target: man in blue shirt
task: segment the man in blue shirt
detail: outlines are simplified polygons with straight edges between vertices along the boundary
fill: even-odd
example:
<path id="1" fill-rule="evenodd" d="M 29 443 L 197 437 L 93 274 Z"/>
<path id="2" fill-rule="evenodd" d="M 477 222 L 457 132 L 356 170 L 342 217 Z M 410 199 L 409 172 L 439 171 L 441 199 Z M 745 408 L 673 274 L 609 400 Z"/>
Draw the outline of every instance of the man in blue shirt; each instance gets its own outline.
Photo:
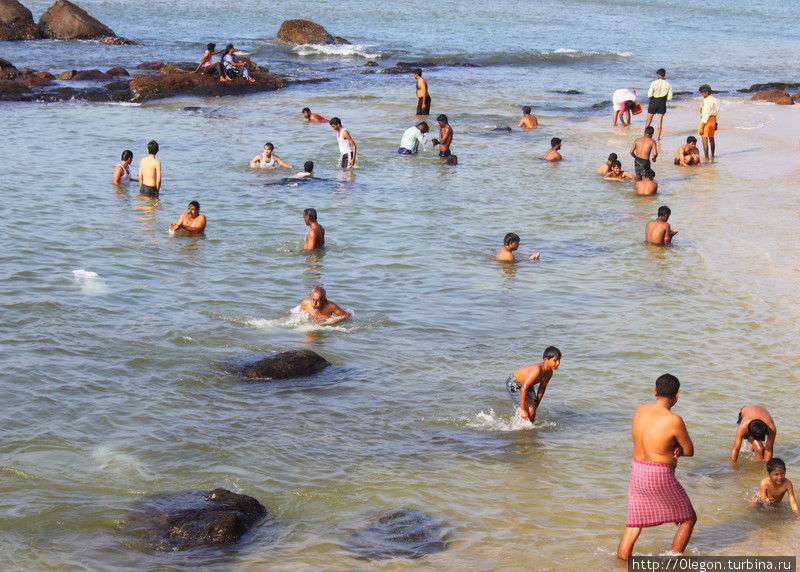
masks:
<path id="1" fill-rule="evenodd" d="M 416 125 L 411 127 L 404 132 L 398 152 L 399 154 L 406 155 L 416 154 L 420 144 L 424 145 L 428 143 L 427 133 L 430 130 L 428 125 L 424 120 Z"/>

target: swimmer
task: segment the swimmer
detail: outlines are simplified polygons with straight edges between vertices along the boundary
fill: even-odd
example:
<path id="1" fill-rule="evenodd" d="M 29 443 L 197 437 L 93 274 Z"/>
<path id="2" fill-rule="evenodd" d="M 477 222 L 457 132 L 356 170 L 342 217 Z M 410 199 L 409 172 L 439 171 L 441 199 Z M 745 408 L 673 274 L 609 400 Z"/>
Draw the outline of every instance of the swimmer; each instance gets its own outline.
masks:
<path id="1" fill-rule="evenodd" d="M 133 153 L 129 150 L 124 150 L 121 155 L 121 162 L 115 167 L 113 175 L 113 185 L 126 185 L 131 181 L 138 181 L 130 176 L 130 165 L 133 159 Z"/>
<path id="2" fill-rule="evenodd" d="M 757 462 L 768 461 L 773 458 L 773 449 L 777 430 L 773 419 L 765 407 L 758 405 L 747 405 L 740 410 L 737 421 L 738 426 L 735 436 L 735 440 L 730 457 L 731 462 L 736 463 L 738 458 L 742 442 L 746 438 L 750 447 L 753 451 Z"/>
<path id="3" fill-rule="evenodd" d="M 422 76 L 422 70 L 418 68 L 413 71 L 416 82 L 416 86 L 417 106 L 416 115 L 430 115 L 430 108 L 431 100 L 428 89 L 427 81 Z"/>
<path id="4" fill-rule="evenodd" d="M 498 251 L 495 257 L 497 261 L 515 263 L 517 262 L 513 252 L 518 249 L 520 242 L 520 237 L 515 233 L 506 233 L 503 242 L 503 246 Z M 527 259 L 537 261 L 540 259 L 540 252 L 536 252 Z"/>
<path id="5" fill-rule="evenodd" d="M 206 216 L 200 213 L 200 204 L 196 201 L 191 201 L 188 205 L 187 211 L 181 214 L 177 222 L 170 224 L 169 231 L 174 232 L 180 229 L 192 234 L 202 234 L 206 226 Z"/>
<path id="6" fill-rule="evenodd" d="M 686 142 L 686 144 L 681 146 L 676 152 L 673 164 L 683 166 L 700 165 L 701 161 L 700 152 L 696 145 L 697 139 L 693 136 L 688 136 Z"/>
<path id="7" fill-rule="evenodd" d="M 536 117 L 531 114 L 531 106 L 524 106 L 522 109 L 523 113 L 523 117 L 519 122 L 518 127 L 524 129 L 532 129 L 538 127 L 538 121 Z"/>
<path id="8" fill-rule="evenodd" d="M 303 217 L 305 224 L 309 227 L 304 244 L 304 250 L 316 250 L 324 247 L 325 233 L 325 229 L 317 221 L 317 211 L 313 208 L 306 208 L 303 213 Z"/>
<path id="9" fill-rule="evenodd" d="M 397 153 L 403 155 L 408 155 L 417 154 L 420 145 L 424 146 L 428 142 L 427 135 L 429 128 L 427 122 L 422 121 L 404 131 Z"/>
<path id="10" fill-rule="evenodd" d="M 308 107 L 302 108 L 302 114 L 305 119 L 309 122 L 327 122 L 328 120 L 322 116 L 312 112 Z"/>
<path id="11" fill-rule="evenodd" d="M 560 350 L 552 345 L 544 350 L 542 362 L 527 366 L 514 371 L 506 382 L 506 387 L 514 404 L 519 404 L 520 418 L 534 423 L 537 409 L 543 398 L 548 384 L 552 377 L 553 373 L 559 366 L 562 355 Z M 533 390 L 537 384 L 538 388 L 534 396 Z"/>
<path id="12" fill-rule="evenodd" d="M 611 153 L 608 158 L 607 161 L 600 165 L 597 170 L 597 174 L 604 176 L 609 173 L 614 162 L 618 161 L 618 155 L 615 153 Z"/>
<path id="13" fill-rule="evenodd" d="M 140 193 L 148 196 L 155 197 L 159 196 L 161 185 L 161 172 L 162 166 L 160 161 L 155 158 L 159 150 L 159 146 L 157 142 L 152 139 L 147 145 L 148 156 L 142 159 L 139 165 L 138 180 L 140 183 Z"/>
<path id="14" fill-rule="evenodd" d="M 765 504 L 774 505 L 780 503 L 786 493 L 788 492 L 791 509 L 796 515 L 800 512 L 793 488 L 792 482 L 786 478 L 786 467 L 784 461 L 779 458 L 775 457 L 766 463 L 766 468 L 767 476 L 760 482 L 760 489 L 753 499 L 754 502 Z"/>
<path id="15" fill-rule="evenodd" d="M 657 218 L 647 223 L 645 231 L 645 238 L 648 243 L 656 245 L 664 245 L 671 244 L 673 237 L 680 231 L 673 230 L 668 222 L 671 215 L 671 209 L 666 206 L 660 206 L 657 212 Z"/>
<path id="16" fill-rule="evenodd" d="M 349 169 L 354 168 L 357 151 L 357 147 L 355 142 L 351 136 L 348 130 L 343 127 L 341 121 L 338 117 L 334 117 L 328 122 L 337 133 L 337 141 L 339 146 L 339 150 L 341 158 L 340 163 L 342 169 Z"/>
<path id="17" fill-rule="evenodd" d="M 305 161 L 303 168 L 304 170 L 295 174 L 291 178 L 299 179 L 300 178 L 313 178 L 314 176 L 313 172 L 314 168 L 314 161 Z"/>
<path id="18" fill-rule="evenodd" d="M 319 287 L 315 287 L 311 292 L 308 298 L 302 301 L 299 306 L 292 310 L 292 313 L 304 312 L 313 321 L 323 322 L 327 326 L 338 324 L 350 318 L 351 314 L 342 309 L 337 305 L 327 299 L 325 288 Z M 333 321 L 327 321 L 335 315 L 337 316 Z"/>
<path id="19" fill-rule="evenodd" d="M 451 145 L 453 137 L 453 130 L 449 123 L 447 116 L 441 113 L 437 118 L 437 122 L 439 129 L 439 135 L 438 139 L 433 139 L 433 144 L 439 146 L 439 158 L 446 158 L 451 157 L 450 145 Z"/>
<path id="20" fill-rule="evenodd" d="M 551 148 L 547 151 L 543 157 L 544 160 L 554 162 L 561 161 L 563 157 L 562 156 L 559 151 L 561 148 L 561 139 L 556 137 L 551 139 Z"/>
<path id="21" fill-rule="evenodd" d="M 658 184 L 656 180 L 646 177 L 639 181 L 636 181 L 634 187 L 635 193 L 639 196 L 648 196 L 656 194 L 658 190 Z"/>
<path id="22" fill-rule="evenodd" d="M 288 168 L 292 168 L 292 165 L 286 163 L 273 153 L 274 149 L 274 145 L 268 141 L 263 148 L 263 152 L 257 155 L 250 161 L 249 166 L 252 168 L 273 168 L 277 166 Z"/>
<path id="23" fill-rule="evenodd" d="M 634 176 L 627 172 L 622 170 L 621 161 L 614 161 L 610 172 L 608 172 L 604 178 L 606 180 L 610 180 L 624 182 L 628 180 L 633 180 Z"/>
<path id="24" fill-rule="evenodd" d="M 634 158 L 635 170 L 635 180 L 640 181 L 644 178 L 654 179 L 655 173 L 651 167 L 651 161 L 656 162 L 658 155 L 658 149 L 656 141 L 653 140 L 654 129 L 651 125 L 644 128 L 644 135 L 636 139 L 633 143 L 630 150 L 630 155 Z"/>

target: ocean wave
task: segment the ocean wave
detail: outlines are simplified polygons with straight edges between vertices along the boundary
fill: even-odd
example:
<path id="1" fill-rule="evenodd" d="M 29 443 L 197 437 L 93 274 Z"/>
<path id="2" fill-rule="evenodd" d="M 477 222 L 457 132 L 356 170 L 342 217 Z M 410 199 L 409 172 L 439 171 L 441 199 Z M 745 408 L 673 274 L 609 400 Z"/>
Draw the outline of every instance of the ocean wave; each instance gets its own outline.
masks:
<path id="1" fill-rule="evenodd" d="M 382 51 L 375 50 L 373 46 L 357 44 L 303 44 L 291 48 L 297 55 L 305 57 L 310 56 L 327 56 L 350 57 L 361 57 L 367 59 L 377 59 L 383 57 Z"/>
<path id="2" fill-rule="evenodd" d="M 576 63 L 589 60 L 616 59 L 633 57 L 633 53 L 627 52 L 603 51 L 589 51 L 565 48 L 560 48 L 553 50 L 529 50 L 517 52 L 494 52 L 482 54 L 466 55 L 440 55 L 420 57 L 420 61 L 427 66 L 476 66 L 517 65 L 527 65 L 539 63 Z"/>

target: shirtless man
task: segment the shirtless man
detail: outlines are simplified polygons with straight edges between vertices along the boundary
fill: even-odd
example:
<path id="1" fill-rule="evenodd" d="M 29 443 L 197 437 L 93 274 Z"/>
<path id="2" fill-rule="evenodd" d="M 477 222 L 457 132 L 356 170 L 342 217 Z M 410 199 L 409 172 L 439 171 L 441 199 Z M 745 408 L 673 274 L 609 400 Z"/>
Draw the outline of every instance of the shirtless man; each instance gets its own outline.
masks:
<path id="1" fill-rule="evenodd" d="M 609 173 L 612 167 L 614 162 L 618 161 L 618 155 L 615 153 L 611 153 L 608 158 L 607 161 L 600 165 L 596 171 L 598 175 L 604 176 Z"/>
<path id="2" fill-rule="evenodd" d="M 682 456 L 690 457 L 694 455 L 693 444 L 682 418 L 670 411 L 678 400 L 679 380 L 671 374 L 665 374 L 656 379 L 655 402 L 641 405 L 636 409 L 632 421 L 632 436 L 634 445 L 629 492 L 628 514 L 625 531 L 619 543 L 617 557 L 625 561 L 632 555 L 633 547 L 643 528 L 668 523 L 677 523 L 678 527 L 672 543 L 672 552 L 680 554 L 684 551 L 690 539 L 696 520 L 696 514 L 686 493 L 675 477 L 675 470 L 678 458 Z"/>
<path id="3" fill-rule="evenodd" d="M 321 287 L 316 287 L 311 292 L 308 298 L 303 300 L 295 310 L 305 312 L 311 320 L 325 323 L 321 325 L 329 326 L 337 324 L 350 318 L 351 314 L 342 309 L 337 305 L 327 299 L 325 289 Z M 334 320 L 329 319 L 335 314 L 337 316 Z"/>
<path id="4" fill-rule="evenodd" d="M 309 178 L 314 178 L 313 169 L 314 171 L 314 165 L 313 161 L 306 161 L 303 167 L 303 171 L 297 173 L 290 178 L 294 179 Z"/>
<path id="5" fill-rule="evenodd" d="M 354 168 L 357 150 L 357 147 L 348 130 L 343 127 L 341 121 L 338 117 L 334 117 L 328 122 L 337 133 L 337 138 L 341 159 L 340 163 L 342 169 L 349 169 Z"/>
<path id="6" fill-rule="evenodd" d="M 644 178 L 654 179 L 655 174 L 651 167 L 651 157 L 653 162 L 656 162 L 658 154 L 657 142 L 652 138 L 655 129 L 651 126 L 647 126 L 644 130 L 644 135 L 638 138 L 634 141 L 630 150 L 630 155 L 634 158 L 635 168 L 635 180 L 640 181 Z"/>
<path id="7" fill-rule="evenodd" d="M 138 179 L 140 183 L 140 193 L 149 196 L 156 197 L 159 195 L 162 181 L 161 177 L 162 169 L 161 162 L 155 158 L 159 150 L 159 146 L 157 142 L 152 139 L 147 145 L 148 156 L 141 160 L 139 166 Z"/>
<path id="8" fill-rule="evenodd" d="M 422 76 L 422 70 L 419 68 L 412 70 L 416 81 L 416 86 L 417 106 L 416 115 L 430 115 L 430 107 L 431 99 L 428 90 L 427 81 Z"/>
<path id="9" fill-rule="evenodd" d="M 523 129 L 532 129 L 538 127 L 538 121 L 536 117 L 531 114 L 531 106 L 525 106 L 522 108 L 523 116 L 517 126 Z"/>
<path id="10" fill-rule="evenodd" d="M 309 226 L 304 245 L 304 250 L 316 250 L 324 247 L 325 228 L 317 222 L 317 211 L 313 208 L 306 208 L 303 213 L 304 223 Z"/>
<path id="11" fill-rule="evenodd" d="M 520 418 L 534 423 L 537 409 L 543 398 L 548 384 L 552 377 L 553 373 L 559 366 L 562 355 L 560 350 L 552 345 L 544 350 L 542 362 L 527 366 L 514 371 L 506 382 L 506 387 L 514 404 L 519 404 Z M 538 388 L 534 397 L 533 393 L 536 384 Z"/>
<path id="12" fill-rule="evenodd" d="M 561 139 L 556 137 L 551 139 L 551 149 L 546 152 L 543 157 L 544 160 L 554 162 L 561 161 L 563 158 L 559 151 L 561 147 Z"/>
<path id="13" fill-rule="evenodd" d="M 696 137 L 692 136 L 688 136 L 686 142 L 686 144 L 681 146 L 676 152 L 673 164 L 683 166 L 700 165 L 701 161 L 700 152 L 696 145 L 697 141 Z"/>
<path id="14" fill-rule="evenodd" d="M 433 139 L 433 144 L 439 146 L 439 158 L 446 158 L 451 156 L 450 147 L 453 137 L 453 130 L 449 123 L 446 115 L 440 114 L 437 118 L 437 122 L 439 129 L 439 135 L 438 139 Z"/>
<path id="15" fill-rule="evenodd" d="M 496 260 L 503 262 L 509 262 L 513 263 L 517 262 L 513 252 L 518 249 L 520 242 L 520 237 L 515 233 L 507 233 L 504 238 L 502 247 L 498 251 L 495 257 Z M 532 260 L 536 261 L 540 259 L 540 252 L 536 252 L 528 258 Z"/>
<path id="16" fill-rule="evenodd" d="M 605 175 L 604 179 L 609 180 L 622 182 L 626 182 L 633 179 L 633 175 L 628 172 L 622 169 L 621 161 L 615 160 L 612 165 L 611 170 Z"/>
<path id="17" fill-rule="evenodd" d="M 187 211 L 181 214 L 177 222 L 170 224 L 169 229 L 172 232 L 181 229 L 192 234 L 202 234 L 206 226 L 206 216 L 200 213 L 200 204 L 196 201 L 191 201 L 188 205 Z"/>
<path id="18" fill-rule="evenodd" d="M 737 422 L 738 426 L 736 431 L 735 440 L 730 456 L 731 463 L 737 462 L 743 440 L 747 439 L 749 446 L 754 452 L 756 461 L 760 462 L 772 459 L 775 439 L 777 431 L 773 418 L 763 405 L 747 405 L 740 410 Z"/>
<path id="19" fill-rule="evenodd" d="M 302 108 L 302 114 L 308 122 L 327 122 L 328 120 L 322 116 L 315 113 L 312 113 L 308 107 Z"/>
<path id="20" fill-rule="evenodd" d="M 648 243 L 656 245 L 664 245 L 671 244 L 672 238 L 680 231 L 676 230 L 672 230 L 668 221 L 671 214 L 671 209 L 666 206 L 660 206 L 657 212 L 657 218 L 647 223 L 645 231 L 645 238 Z"/>

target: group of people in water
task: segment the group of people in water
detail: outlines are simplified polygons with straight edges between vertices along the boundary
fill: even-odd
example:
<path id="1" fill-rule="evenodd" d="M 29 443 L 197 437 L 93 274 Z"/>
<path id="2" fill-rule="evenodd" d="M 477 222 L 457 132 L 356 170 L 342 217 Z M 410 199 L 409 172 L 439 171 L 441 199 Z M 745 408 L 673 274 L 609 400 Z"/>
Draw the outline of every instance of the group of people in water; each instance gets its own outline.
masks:
<path id="1" fill-rule="evenodd" d="M 683 419 L 671 411 L 678 401 L 680 381 L 672 374 L 663 374 L 655 382 L 655 401 L 638 406 L 632 418 L 633 450 L 626 525 L 616 553 L 620 559 L 628 559 L 643 528 L 673 522 L 678 525 L 671 548 L 681 554 L 689 542 L 697 517 L 687 494 L 674 475 L 678 458 L 694 456 L 694 447 Z M 753 500 L 758 503 L 777 505 L 787 494 L 792 511 L 800 511 L 784 462 L 773 454 L 777 429 L 772 417 L 763 405 L 747 405 L 740 410 L 730 460 L 736 464 L 742 443 L 747 442 L 757 461 L 766 461 L 766 473 Z M 596 172 L 607 180 L 635 182 L 637 195 L 650 195 L 658 191 L 652 164 L 657 161 L 667 101 L 672 98 L 672 86 L 665 80 L 666 72 L 661 68 L 649 89 L 648 119 L 643 135 L 632 143 L 630 152 L 635 164 L 634 175 L 624 171 L 616 153 L 612 153 Z M 554 372 L 560 367 L 562 353 L 556 346 L 549 346 L 543 352 L 542 361 L 516 370 L 508 377 L 505 387 L 521 419 L 533 423 Z M 161 164 L 157 157 L 159 143 L 152 141 L 147 144 L 147 156 L 141 160 L 137 178 L 131 176 L 132 151 L 125 150 L 113 174 L 113 184 L 139 183 L 141 194 L 157 197 L 161 189 Z M 300 315 L 326 326 L 338 324 L 351 318 L 350 313 L 328 299 L 325 289 L 319 286 L 286 315 Z M 327 122 L 336 133 L 342 170 L 355 167 L 358 146 L 337 116 L 329 120 L 305 107 L 301 112 L 305 120 L 315 123 Z M 713 160 L 715 151 L 714 133 L 718 125 L 719 105 L 707 84 L 699 89 L 704 98 L 698 134 L 702 137 L 706 161 Z M 209 44 L 197 72 L 217 74 L 222 82 L 231 77 L 231 68 L 242 67 L 234 57 L 232 44 L 217 52 L 214 44 Z M 645 239 L 650 244 L 669 245 L 678 232 L 669 225 L 671 210 L 666 206 L 660 206 L 655 219 L 645 225 Z M 168 230 L 202 235 L 207 225 L 198 201 L 190 201 L 187 209 Z M 428 142 L 429 125 L 423 119 L 404 132 L 397 152 L 401 155 L 414 155 Z M 303 247 L 307 252 L 325 248 L 325 231 L 314 208 L 305 208 L 302 219 L 308 228 Z M 614 95 L 614 124 L 630 125 L 630 114 L 640 110 L 634 90 L 618 90 Z M 451 148 L 454 133 L 446 114 L 437 116 L 439 136 L 431 141 L 441 157 L 454 164 Z M 275 154 L 275 146 L 268 141 L 248 165 L 252 168 L 294 168 Z M 691 135 L 675 154 L 674 165 L 689 166 L 702 164 L 696 138 Z M 509 231 L 495 256 L 496 261 L 506 264 L 519 262 L 515 254 L 522 242 L 518 234 Z M 417 116 L 430 114 L 431 97 L 420 69 L 413 71 L 416 82 Z M 518 128 L 535 130 L 540 122 L 525 105 Z M 561 138 L 553 137 L 550 148 L 542 158 L 549 161 L 561 161 Z M 303 171 L 294 174 L 294 178 L 313 177 L 314 163 L 306 160 Z M 538 261 L 542 253 L 536 251 L 523 260 Z M 212 63 L 211 57 L 223 53 L 221 62 Z M 657 117 L 657 132 L 651 123 Z"/>

